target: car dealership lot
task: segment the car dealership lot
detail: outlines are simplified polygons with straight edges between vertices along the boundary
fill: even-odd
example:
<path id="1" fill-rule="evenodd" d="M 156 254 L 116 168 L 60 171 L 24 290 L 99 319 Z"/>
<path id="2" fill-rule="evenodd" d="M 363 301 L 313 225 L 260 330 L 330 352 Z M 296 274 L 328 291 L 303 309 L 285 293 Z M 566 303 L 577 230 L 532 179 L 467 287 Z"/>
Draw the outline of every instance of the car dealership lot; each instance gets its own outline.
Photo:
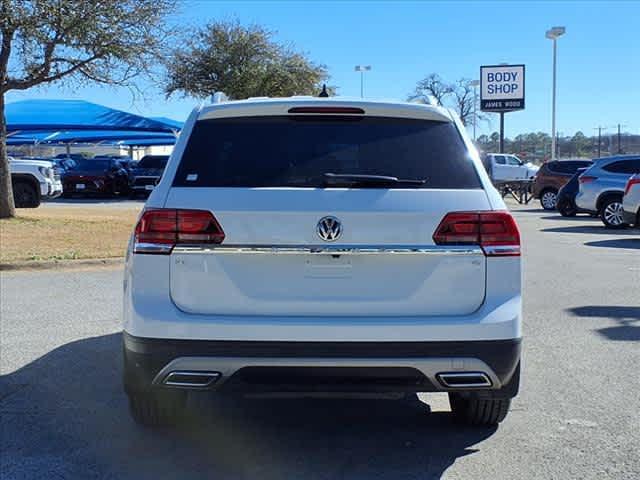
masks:
<path id="1" fill-rule="evenodd" d="M 533 206 L 513 207 L 524 238 L 524 361 L 523 386 L 506 421 L 497 430 L 464 428 L 449 424 L 446 402 L 438 396 L 426 396 L 434 411 L 415 399 L 246 399 L 233 407 L 210 405 L 213 412 L 178 430 L 146 430 L 135 426 L 130 418 L 121 385 L 120 323 L 122 270 L 118 269 L 2 273 L 0 413 L 1 431 L 0 478 L 8 478 L 333 478 L 584 478 L 638 478 L 640 474 L 640 400 L 637 383 L 637 366 L 640 361 L 640 230 L 608 231 L 599 220 L 582 217 L 566 219 Z"/>

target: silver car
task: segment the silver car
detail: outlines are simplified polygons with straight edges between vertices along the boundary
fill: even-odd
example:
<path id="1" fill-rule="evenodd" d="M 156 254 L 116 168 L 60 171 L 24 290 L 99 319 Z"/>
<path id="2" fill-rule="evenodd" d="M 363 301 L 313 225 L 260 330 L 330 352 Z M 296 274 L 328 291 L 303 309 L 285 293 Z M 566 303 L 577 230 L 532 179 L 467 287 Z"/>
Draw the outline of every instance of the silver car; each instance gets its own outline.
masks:
<path id="1" fill-rule="evenodd" d="M 634 225 L 640 229 L 640 174 L 636 174 L 629 178 L 625 188 L 625 191 L 623 199 L 623 212 L 624 220 L 627 224 Z"/>
<path id="2" fill-rule="evenodd" d="M 640 173 L 640 155 L 619 155 L 595 160 L 594 165 L 582 174 L 579 179 L 579 191 L 574 202 L 579 208 L 599 215 L 606 227 L 611 228 L 623 228 L 626 224 L 623 214 L 622 200 L 627 181 L 633 174 Z"/>

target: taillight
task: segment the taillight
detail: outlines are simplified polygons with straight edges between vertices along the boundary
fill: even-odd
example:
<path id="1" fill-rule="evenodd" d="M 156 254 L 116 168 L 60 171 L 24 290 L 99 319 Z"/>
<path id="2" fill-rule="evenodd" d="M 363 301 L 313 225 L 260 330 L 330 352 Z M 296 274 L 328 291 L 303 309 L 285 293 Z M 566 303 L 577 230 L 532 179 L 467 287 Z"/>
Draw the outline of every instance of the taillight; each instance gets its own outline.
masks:
<path id="1" fill-rule="evenodd" d="M 629 178 L 625 187 L 624 194 L 626 195 L 630 190 L 633 185 L 640 184 L 640 174 L 637 174 Z"/>
<path id="2" fill-rule="evenodd" d="M 220 244 L 224 240 L 225 235 L 221 227 L 210 211 L 196 210 L 170 209 L 152 209 L 144 212 L 135 228 L 134 241 L 134 253 L 170 254 L 176 244 Z"/>
<path id="3" fill-rule="evenodd" d="M 590 183 L 598 179 L 594 176 L 589 176 L 581 175 L 578 180 L 580 184 L 585 184 Z"/>
<path id="4" fill-rule="evenodd" d="M 481 212 L 451 212 L 444 217 L 433 236 L 434 242 L 439 245 L 480 245 L 486 256 L 520 256 L 520 237 L 517 225 L 510 213 L 502 211 Z"/>

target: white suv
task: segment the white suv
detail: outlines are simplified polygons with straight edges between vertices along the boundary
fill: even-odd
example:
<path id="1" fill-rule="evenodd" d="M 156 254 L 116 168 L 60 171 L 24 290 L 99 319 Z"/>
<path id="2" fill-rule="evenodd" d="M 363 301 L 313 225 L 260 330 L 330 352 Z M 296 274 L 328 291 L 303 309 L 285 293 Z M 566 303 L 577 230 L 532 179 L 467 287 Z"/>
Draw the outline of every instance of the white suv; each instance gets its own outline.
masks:
<path id="1" fill-rule="evenodd" d="M 448 392 L 454 417 L 472 424 L 496 424 L 504 418 L 519 386 L 521 338 L 521 271 L 519 231 L 488 177 L 461 123 L 450 110 L 426 105 L 302 97 L 227 102 L 196 108 L 188 119 L 161 180 L 146 203 L 128 248 L 124 293 L 124 384 L 135 420 L 146 425 L 177 421 L 188 396 L 212 392 Z"/>

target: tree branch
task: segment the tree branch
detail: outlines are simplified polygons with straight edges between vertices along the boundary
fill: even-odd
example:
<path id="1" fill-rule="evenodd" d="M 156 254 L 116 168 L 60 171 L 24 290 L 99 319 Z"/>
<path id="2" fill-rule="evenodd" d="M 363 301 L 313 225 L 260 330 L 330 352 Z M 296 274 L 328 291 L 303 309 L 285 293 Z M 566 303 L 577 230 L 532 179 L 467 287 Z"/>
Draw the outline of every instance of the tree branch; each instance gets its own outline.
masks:
<path id="1" fill-rule="evenodd" d="M 13 89 L 20 90 L 24 90 L 41 83 L 49 83 L 60 79 L 79 70 L 83 67 L 100 58 L 103 55 L 96 54 L 73 65 L 74 66 L 50 76 L 41 75 L 37 77 L 20 80 L 12 79 L 7 79 L 6 86 L 7 84 L 7 90 Z"/>

